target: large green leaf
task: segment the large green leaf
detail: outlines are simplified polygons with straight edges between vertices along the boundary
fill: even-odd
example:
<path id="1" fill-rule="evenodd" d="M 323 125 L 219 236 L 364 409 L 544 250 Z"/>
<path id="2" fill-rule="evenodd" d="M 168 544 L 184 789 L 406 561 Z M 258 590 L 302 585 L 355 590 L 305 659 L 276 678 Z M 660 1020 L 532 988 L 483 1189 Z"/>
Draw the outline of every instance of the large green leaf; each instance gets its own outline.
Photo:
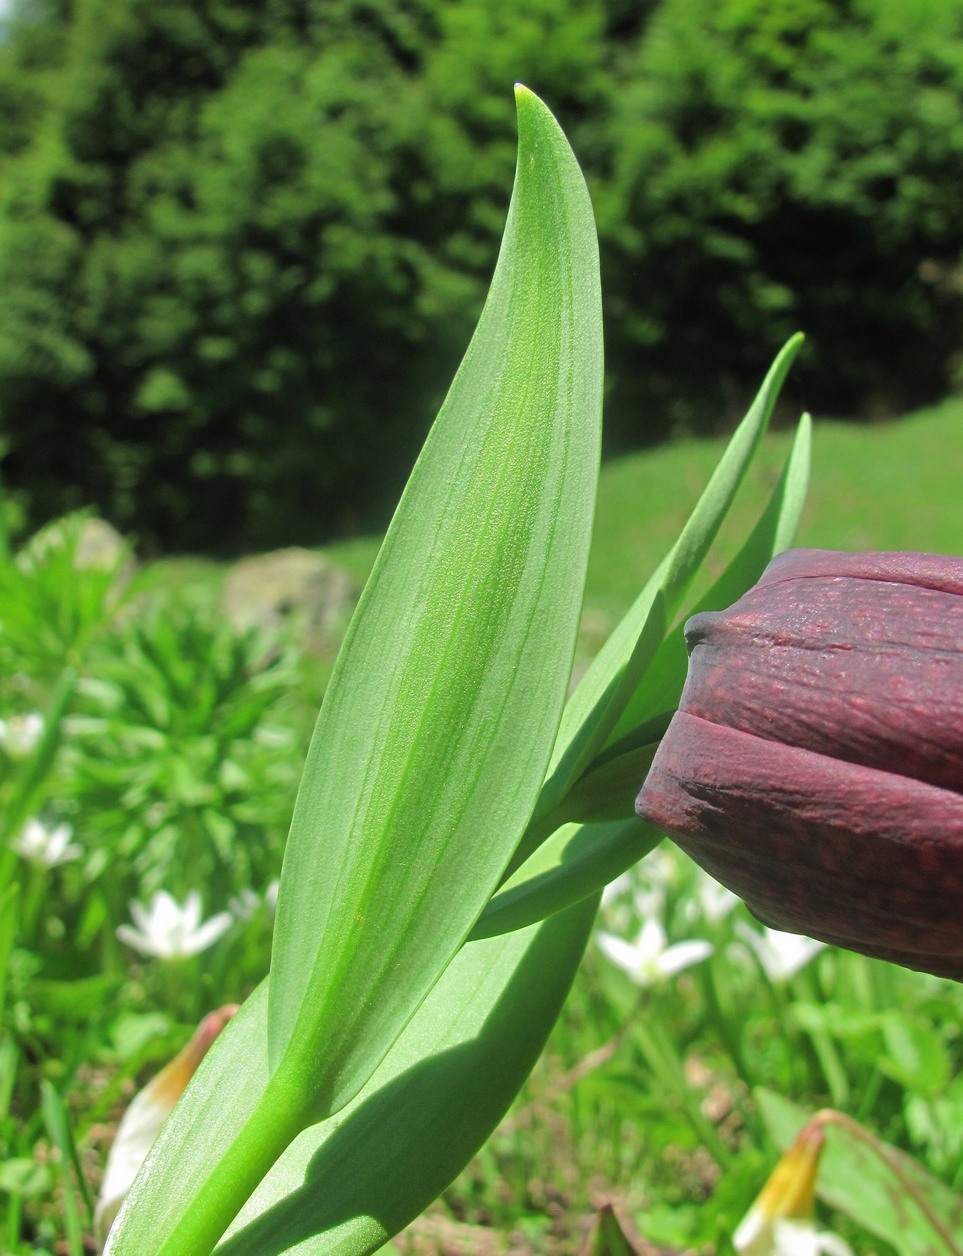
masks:
<path id="1" fill-rule="evenodd" d="M 570 675 L 589 545 L 599 460 L 602 352 L 597 243 L 588 193 L 574 157 L 551 114 L 528 90 L 518 88 L 519 161 L 507 226 L 488 301 L 471 344 L 407 487 L 345 641 L 322 707 L 297 800 L 281 879 L 267 1020 L 270 1083 L 229 1139 L 212 1144 L 197 1130 L 207 1149 L 178 1191 L 179 1224 L 144 1229 L 127 1214 L 140 1239 L 121 1231 L 117 1252 L 193 1256 L 208 1252 L 264 1175 L 299 1131 L 344 1107 L 366 1082 L 458 950 L 496 885 L 530 815 L 548 764 Z M 138 1195 L 146 1212 L 165 1207 L 148 1183 Z"/>
<path id="2" fill-rule="evenodd" d="M 314 1118 L 334 1112 L 359 1090 L 459 947 L 501 876 L 530 814 L 547 766 L 570 674 L 590 539 L 599 457 L 602 347 L 597 247 L 588 192 L 567 142 L 546 107 L 524 88 L 518 88 L 519 154 L 516 182 L 498 266 L 478 328 L 398 508 L 338 661 L 311 745 L 284 861 L 276 926 L 268 1023 L 271 1068 L 309 1102 Z"/>
<path id="3" fill-rule="evenodd" d="M 635 689 L 664 638 L 732 502 L 766 428 L 782 384 L 804 338 L 795 335 L 777 357 L 746 416 L 733 435 L 706 488 L 692 512 L 675 545 L 597 655 L 565 707 L 548 774 L 530 830 L 517 851 L 511 867 L 516 868 L 555 827 L 556 813 L 569 790 L 610 737 Z"/>
<path id="4" fill-rule="evenodd" d="M 598 904 L 594 899 L 528 930 L 464 947 L 360 1094 L 337 1115 L 301 1133 L 269 1173 L 217 1250 L 225 1256 L 272 1256 L 295 1247 L 300 1256 L 358 1256 L 373 1251 L 417 1215 L 452 1180 L 497 1124 L 540 1052 L 576 970 Z M 268 1080 L 266 1041 L 267 987 L 265 982 L 221 1034 L 156 1143 L 118 1221 L 123 1243 L 112 1233 L 109 1254 L 149 1250 L 178 1225 L 179 1207 L 192 1179 L 225 1151 L 263 1096 Z"/>

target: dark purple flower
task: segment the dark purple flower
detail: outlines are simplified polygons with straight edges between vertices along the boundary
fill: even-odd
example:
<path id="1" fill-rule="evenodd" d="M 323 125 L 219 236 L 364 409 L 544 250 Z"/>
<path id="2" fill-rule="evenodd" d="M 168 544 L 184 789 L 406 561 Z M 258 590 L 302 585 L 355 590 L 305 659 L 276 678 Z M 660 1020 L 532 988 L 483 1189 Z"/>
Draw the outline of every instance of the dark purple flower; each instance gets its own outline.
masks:
<path id="1" fill-rule="evenodd" d="M 641 816 L 661 827 L 707 870 L 743 898 L 764 923 L 937 974 L 963 979 L 963 559 L 913 553 L 844 553 L 799 549 L 774 559 L 756 586 L 725 612 L 695 615 L 686 626 L 690 672 L 678 708 L 635 805 Z"/>

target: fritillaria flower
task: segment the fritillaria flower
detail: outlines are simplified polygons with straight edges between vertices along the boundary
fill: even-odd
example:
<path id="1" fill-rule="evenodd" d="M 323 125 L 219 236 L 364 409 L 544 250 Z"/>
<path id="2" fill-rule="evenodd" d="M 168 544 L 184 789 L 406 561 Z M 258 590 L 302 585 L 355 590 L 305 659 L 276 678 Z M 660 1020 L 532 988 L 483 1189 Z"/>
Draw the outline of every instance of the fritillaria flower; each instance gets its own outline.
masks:
<path id="1" fill-rule="evenodd" d="M 208 948 L 230 927 L 234 919 L 230 912 L 221 912 L 201 923 L 201 896 L 195 891 L 190 892 L 182 906 L 164 891 L 156 892 L 147 908 L 135 901 L 130 905 L 131 914 L 137 927 L 119 925 L 116 931 L 120 939 L 143 954 L 165 959 L 180 959 L 196 954 Z"/>
<path id="2" fill-rule="evenodd" d="M 237 1010 L 237 1004 L 224 1006 L 205 1017 L 185 1047 L 135 1096 L 121 1120 L 109 1153 L 103 1181 L 95 1212 L 94 1225 L 98 1241 L 102 1244 L 133 1181 L 166 1119 L 212 1043 Z"/>
<path id="3" fill-rule="evenodd" d="M 695 615 L 686 626 L 690 670 L 682 698 L 636 803 L 640 815 L 662 828 L 711 874 L 741 896 L 764 923 L 944 976 L 963 976 L 963 559 L 910 553 L 851 554 L 801 549 L 772 561 L 758 584 L 727 611 Z"/>

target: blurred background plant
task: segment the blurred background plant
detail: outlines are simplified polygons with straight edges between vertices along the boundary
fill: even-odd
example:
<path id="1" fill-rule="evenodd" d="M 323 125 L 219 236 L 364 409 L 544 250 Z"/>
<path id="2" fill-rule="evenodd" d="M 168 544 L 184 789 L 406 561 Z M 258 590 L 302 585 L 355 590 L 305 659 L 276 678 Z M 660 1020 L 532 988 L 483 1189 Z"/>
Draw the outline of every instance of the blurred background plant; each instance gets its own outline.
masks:
<path id="1" fill-rule="evenodd" d="M 257 629 L 237 629 L 211 608 L 141 590 L 126 544 L 90 516 L 75 515 L 48 526 L 16 553 L 0 556 L 0 818 L 4 831 L 0 865 L 0 1178 L 2 1250 L 13 1253 L 42 1234 L 66 1236 L 70 1252 L 79 1252 L 90 1223 L 89 1167 L 100 1173 L 97 1130 L 139 1070 L 170 1055 L 223 987 L 246 992 L 264 975 L 281 854 L 317 695 L 309 690 L 317 668 L 297 658 L 282 629 L 268 639 Z M 73 1115 L 60 1096 L 84 1096 L 85 1168 L 73 1140 Z M 41 1199 L 40 1226 L 29 1209 Z"/>

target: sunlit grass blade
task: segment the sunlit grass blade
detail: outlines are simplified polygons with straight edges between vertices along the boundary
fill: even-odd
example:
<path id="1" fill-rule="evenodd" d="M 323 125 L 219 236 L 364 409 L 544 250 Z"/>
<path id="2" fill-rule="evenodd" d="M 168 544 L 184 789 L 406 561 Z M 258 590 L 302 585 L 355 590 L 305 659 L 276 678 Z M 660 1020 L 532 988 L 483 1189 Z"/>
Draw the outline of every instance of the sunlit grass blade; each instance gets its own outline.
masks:
<path id="1" fill-rule="evenodd" d="M 376 1249 L 414 1217 L 455 1177 L 501 1118 L 541 1050 L 577 969 L 598 903 L 593 899 L 532 929 L 463 948 L 374 1075 L 352 1103 L 335 1116 L 304 1131 L 270 1171 L 217 1251 L 232 1256 L 272 1256 L 296 1244 L 301 1256 L 361 1256 Z M 267 983 L 240 1010 L 205 1060 L 157 1142 L 121 1216 L 124 1242 L 107 1248 L 110 1253 L 147 1250 L 177 1228 L 179 1212 L 192 1178 L 228 1147 L 265 1092 L 268 1081 L 266 1045 Z"/>
<path id="2" fill-rule="evenodd" d="M 45 1079 L 41 1083 L 41 1103 L 45 1127 L 52 1144 L 58 1149 L 67 1245 L 70 1256 L 84 1256 L 83 1227 L 78 1193 L 86 1210 L 88 1223 L 93 1213 L 92 1201 L 77 1151 L 69 1116 L 60 1096 L 50 1082 Z"/>
<path id="3" fill-rule="evenodd" d="M 543 830 L 537 828 L 540 818 L 549 817 L 601 747 L 606 744 L 634 690 L 661 643 L 728 510 L 757 449 L 790 366 L 802 343 L 802 336 L 793 336 L 777 357 L 746 416 L 733 435 L 702 496 L 697 503 L 672 550 L 593 661 L 566 705 L 546 784 L 539 799 L 535 820 L 536 841 Z M 512 864 L 516 864 L 530 852 L 534 840 L 525 840 Z"/>

